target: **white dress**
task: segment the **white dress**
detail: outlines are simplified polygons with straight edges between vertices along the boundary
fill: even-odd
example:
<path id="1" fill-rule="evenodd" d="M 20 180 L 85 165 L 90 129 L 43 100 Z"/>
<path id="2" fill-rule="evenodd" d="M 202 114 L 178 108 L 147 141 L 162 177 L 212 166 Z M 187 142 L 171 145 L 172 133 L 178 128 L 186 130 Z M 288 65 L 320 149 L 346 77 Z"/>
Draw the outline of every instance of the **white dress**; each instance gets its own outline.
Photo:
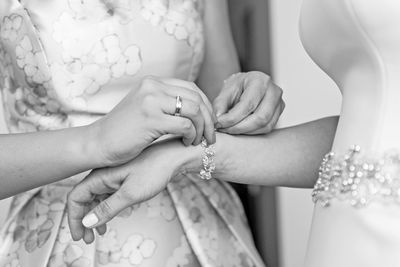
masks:
<path id="1" fill-rule="evenodd" d="M 3 97 L 7 124 L 11 133 L 48 130 L 85 125 L 107 114 L 130 90 L 134 90 L 146 75 L 170 77 L 194 81 L 199 73 L 204 53 L 203 16 L 205 0 L 0 0 L 0 86 Z M 97 237 L 95 243 L 90 245 L 72 241 L 67 223 L 66 196 L 72 187 L 86 175 L 80 174 L 60 182 L 30 191 L 14 197 L 6 224 L 0 232 L 0 267 L 92 267 L 96 266 L 121 267 L 147 267 L 166 266 L 170 267 L 225 266 L 264 266 L 254 246 L 241 203 L 229 185 L 216 179 L 209 182 L 201 181 L 195 174 L 169 184 L 167 189 L 151 200 L 128 208 L 110 222 L 108 231 L 104 237 Z"/>
<path id="2" fill-rule="evenodd" d="M 400 69 L 400 2 L 395 0 L 304 0 L 301 20 L 301 36 L 305 48 L 314 61 L 336 82 L 343 95 L 342 111 L 332 151 L 324 160 L 312 197 L 316 203 L 305 266 L 310 267 L 400 267 Z"/>

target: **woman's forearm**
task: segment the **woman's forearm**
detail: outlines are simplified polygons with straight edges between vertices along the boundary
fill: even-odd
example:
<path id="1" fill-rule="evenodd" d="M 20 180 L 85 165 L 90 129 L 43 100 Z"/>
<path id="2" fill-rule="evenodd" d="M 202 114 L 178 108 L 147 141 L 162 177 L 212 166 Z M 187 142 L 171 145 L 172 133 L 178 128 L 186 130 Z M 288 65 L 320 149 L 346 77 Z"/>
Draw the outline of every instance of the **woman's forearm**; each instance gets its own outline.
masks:
<path id="1" fill-rule="evenodd" d="M 268 135 L 252 136 L 235 136 L 223 134 L 217 134 L 216 151 L 216 171 L 213 176 L 217 178 L 232 182 L 272 186 L 305 187 L 310 187 L 314 184 L 318 174 L 318 170 L 323 157 L 331 148 L 337 125 L 337 117 L 331 117 L 291 127 L 276 130 Z M 200 168 L 199 158 L 203 153 L 201 148 L 192 148 L 192 161 L 189 171 Z"/>
<path id="2" fill-rule="evenodd" d="M 223 81 L 231 75 L 240 71 L 239 61 L 232 35 L 229 21 L 228 2 L 225 0 L 219 1 L 211 0 L 207 0 L 205 4 L 204 17 L 205 47 L 205 56 L 197 82 L 200 87 L 211 101 L 218 95 L 223 85 Z"/>
<path id="3" fill-rule="evenodd" d="M 95 137 L 93 129 L 89 127 L 78 127 L 55 131 L 49 131 L 21 134 L 14 134 L 0 135 L 0 199 L 43 185 L 48 184 L 84 171 L 95 168 L 102 167 L 101 156 L 97 151 L 98 144 L 94 142 Z"/>

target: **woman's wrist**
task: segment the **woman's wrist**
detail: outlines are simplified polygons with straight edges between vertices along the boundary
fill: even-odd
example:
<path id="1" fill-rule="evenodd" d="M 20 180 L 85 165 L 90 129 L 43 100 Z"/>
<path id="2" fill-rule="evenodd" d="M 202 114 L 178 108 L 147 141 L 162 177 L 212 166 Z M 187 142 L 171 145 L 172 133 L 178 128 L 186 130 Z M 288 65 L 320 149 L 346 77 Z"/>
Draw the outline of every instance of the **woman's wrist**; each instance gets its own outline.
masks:
<path id="1" fill-rule="evenodd" d="M 80 148 L 82 154 L 85 158 L 90 159 L 90 165 L 93 165 L 92 169 L 99 168 L 113 165 L 113 163 L 109 162 L 108 158 L 104 153 L 101 147 L 101 140 L 99 140 L 99 129 L 96 124 L 93 124 L 85 126 L 79 127 L 80 134 L 78 138 L 78 144 Z"/>
<path id="2" fill-rule="evenodd" d="M 201 159 L 202 153 L 202 149 L 200 145 L 196 146 L 185 146 L 180 139 L 174 139 L 167 141 L 162 141 L 158 144 L 154 144 L 153 146 L 159 147 L 159 153 L 163 153 L 170 163 L 174 168 L 174 172 L 176 175 L 190 173 L 199 173 L 201 169 L 202 165 Z"/>
<path id="3" fill-rule="evenodd" d="M 185 147 L 182 145 L 180 145 L 176 153 L 183 155 L 179 159 L 179 169 L 181 173 L 195 173 L 199 174 L 204 167 L 202 161 L 205 154 L 205 148 L 200 145 L 194 146 Z M 216 136 L 215 150 L 215 154 L 213 158 L 215 165 L 215 174 L 217 178 L 226 171 L 227 166 L 231 165 L 233 163 L 230 163 L 231 159 L 225 152 L 226 152 L 223 148 L 225 143 L 226 143 L 231 136 L 223 133 L 217 133 Z"/>
<path id="4" fill-rule="evenodd" d="M 203 148 L 200 146 L 202 145 L 199 145 L 195 146 L 181 147 L 182 149 L 182 157 L 180 163 L 180 173 L 200 173 L 200 172 L 202 168 L 202 162 Z"/>

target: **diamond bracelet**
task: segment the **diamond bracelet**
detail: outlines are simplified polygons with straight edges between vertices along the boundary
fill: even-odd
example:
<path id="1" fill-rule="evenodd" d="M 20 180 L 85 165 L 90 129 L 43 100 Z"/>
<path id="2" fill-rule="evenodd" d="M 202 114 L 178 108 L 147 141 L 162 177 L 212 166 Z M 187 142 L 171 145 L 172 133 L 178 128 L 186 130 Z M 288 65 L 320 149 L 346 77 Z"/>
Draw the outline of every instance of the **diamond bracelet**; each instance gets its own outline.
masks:
<path id="1" fill-rule="evenodd" d="M 202 159 L 203 168 L 200 172 L 200 178 L 204 180 L 208 180 L 212 179 L 212 174 L 215 170 L 216 167 L 214 159 L 215 157 L 215 145 L 208 145 L 208 144 L 205 138 L 203 138 L 201 143 L 201 147 L 204 149 L 204 153 Z"/>

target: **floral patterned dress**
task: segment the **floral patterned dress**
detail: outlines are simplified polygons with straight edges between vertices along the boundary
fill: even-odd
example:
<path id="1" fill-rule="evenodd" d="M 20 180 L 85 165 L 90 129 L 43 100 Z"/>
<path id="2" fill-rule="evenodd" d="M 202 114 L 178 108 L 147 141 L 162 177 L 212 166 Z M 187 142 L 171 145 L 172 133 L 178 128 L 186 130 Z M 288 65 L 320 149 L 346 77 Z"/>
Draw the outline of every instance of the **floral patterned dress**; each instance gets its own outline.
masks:
<path id="1" fill-rule="evenodd" d="M 16 133 L 49 130 L 85 125 L 94 121 L 110 111 L 130 90 L 134 90 L 144 76 L 151 75 L 184 79 L 193 81 L 197 77 L 204 53 L 203 14 L 205 0 L 0 0 L 0 79 L 7 124 L 11 133 Z M 66 197 L 71 188 L 84 177 L 85 173 L 27 192 L 14 197 L 8 218 L 0 233 L 0 266 L 13 267 L 31 267 L 154 266 L 182 267 L 187 266 L 264 266 L 255 249 L 240 202 L 234 192 L 226 183 L 216 180 L 205 182 L 194 175 L 178 179 L 157 196 L 149 201 L 130 207 L 110 222 L 108 232 L 90 245 L 72 241 L 67 223 Z"/>

